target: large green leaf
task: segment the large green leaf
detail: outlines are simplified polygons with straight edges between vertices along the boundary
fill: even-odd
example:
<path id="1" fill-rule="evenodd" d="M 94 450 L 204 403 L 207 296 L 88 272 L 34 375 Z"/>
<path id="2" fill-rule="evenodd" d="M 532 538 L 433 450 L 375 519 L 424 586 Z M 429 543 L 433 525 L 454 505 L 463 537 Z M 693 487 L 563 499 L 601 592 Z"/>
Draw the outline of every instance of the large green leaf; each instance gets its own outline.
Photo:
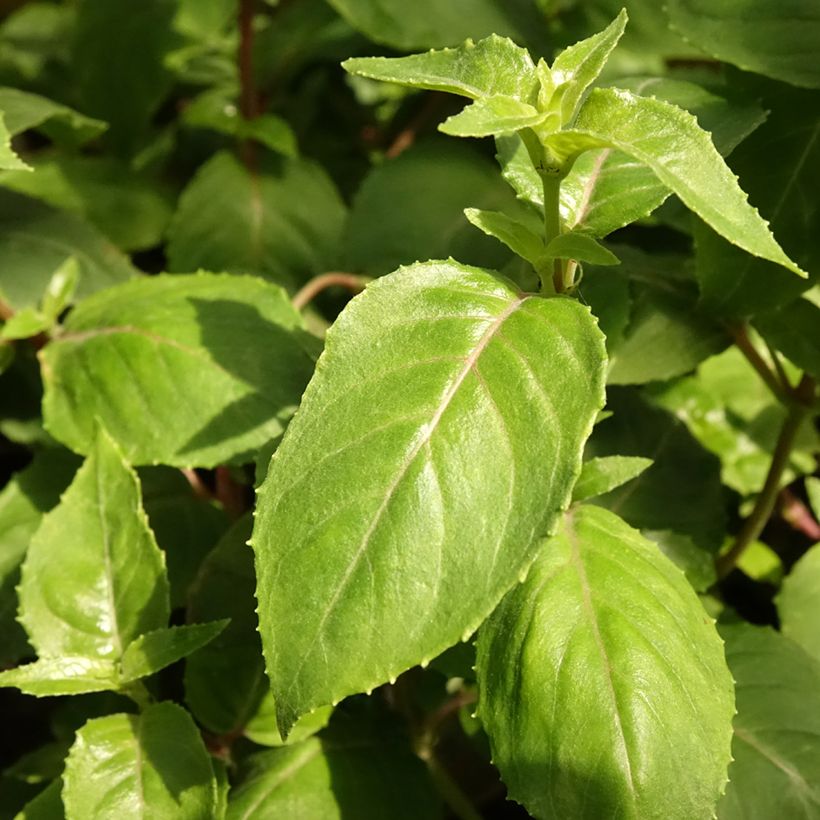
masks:
<path id="1" fill-rule="evenodd" d="M 108 240 L 93 227 L 74 215 L 56 210 L 38 201 L 6 191 L 0 191 L 0 288 L 5 299 L 14 310 L 37 305 L 56 269 L 70 257 L 75 257 L 80 268 L 77 296 L 81 298 L 101 289 L 126 281 L 136 275 L 137 271 L 126 257 Z"/>
<path id="2" fill-rule="evenodd" d="M 557 534 L 545 543 L 526 581 L 509 594 L 479 633 L 477 663 L 480 694 L 479 714 L 492 742 L 493 758 L 512 797 L 538 818 L 660 817 L 683 820 L 710 817 L 726 782 L 734 704 L 731 679 L 716 630 L 681 573 L 651 543 L 613 514 L 598 508 L 581 506 L 569 512 Z"/>
<path id="3" fill-rule="evenodd" d="M 780 618 L 782 632 L 799 644 L 810 654 L 820 661 L 820 584 L 820 545 L 814 544 L 794 566 L 784 581 L 777 598 L 778 613 Z"/>
<path id="4" fill-rule="evenodd" d="M 726 643 L 726 657 L 736 684 L 737 714 L 734 721 L 733 761 L 729 769 L 730 781 L 725 795 L 718 807 L 719 820 L 769 820 L 776 817 L 792 820 L 815 820 L 820 814 L 820 664 L 795 644 L 771 630 L 738 624 L 720 628 Z"/>
<path id="5" fill-rule="evenodd" d="M 171 702 L 152 705 L 140 715 L 117 714 L 89 721 L 79 732 L 67 760 L 63 781 L 63 798 L 67 820 L 100 820 L 117 817 L 151 820 L 213 820 L 216 814 L 217 787 L 210 761 L 197 727 L 185 711 Z"/>
<path id="6" fill-rule="evenodd" d="M 56 141 L 78 144 L 94 138 L 106 130 L 106 123 L 86 116 L 66 106 L 39 95 L 8 87 L 0 87 L 0 106 L 6 126 L 12 136 L 30 129 L 38 129 Z"/>
<path id="7" fill-rule="evenodd" d="M 0 185 L 84 217 L 99 229 L 120 248 L 130 251 L 148 248 L 160 244 L 171 215 L 171 208 L 167 192 L 152 180 L 131 170 L 128 166 L 113 159 L 97 157 L 53 156 L 34 163 L 35 174 L 19 171 L 0 173 Z"/>
<path id="8" fill-rule="evenodd" d="M 327 0 L 330 4 L 353 26 L 376 42 L 407 50 L 456 45 L 470 37 L 479 38 L 492 34 L 505 35 L 521 40 L 529 37 L 541 22 L 530 0 L 507 0 L 502 4 L 489 0 L 448 0 L 447 4 L 432 0 L 417 0 L 411 4 L 400 0 Z"/>
<path id="9" fill-rule="evenodd" d="M 492 97 L 507 97 L 526 103 L 534 103 L 539 86 L 532 60 L 528 52 L 506 38 L 494 35 L 475 43 L 468 41 L 457 48 L 450 48 L 397 58 L 371 57 L 349 59 L 342 64 L 345 70 L 352 74 L 415 88 L 449 92 L 475 100 Z"/>
<path id="10" fill-rule="evenodd" d="M 22 628 L 16 621 L 17 599 L 15 588 L 19 580 L 19 568 L 24 558 L 31 538 L 39 526 L 43 515 L 58 503 L 60 494 L 67 488 L 78 465 L 77 457 L 61 448 L 39 452 L 28 467 L 13 476 L 0 493 L 0 667 L 9 667 L 25 653 L 27 644 Z"/>
<path id="11" fill-rule="evenodd" d="M 89 456 L 55 509 L 45 515 L 32 540 L 23 567 L 20 588 L 20 620 L 40 658 L 41 678 L 71 678 L 74 665 L 78 677 L 101 677 L 104 670 L 96 665 L 120 661 L 128 645 L 141 634 L 166 626 L 169 613 L 168 590 L 163 558 L 142 510 L 138 479 L 104 431 L 97 438 Z M 0 674 L 0 683 L 24 687 L 38 671 L 25 667 Z M 88 659 L 88 663 L 68 663 L 71 658 Z"/>
<path id="12" fill-rule="evenodd" d="M 344 260 L 347 268 L 375 276 L 382 275 L 420 259 L 453 257 L 465 263 L 498 268 L 510 259 L 510 255 L 495 242 L 476 234 L 462 213 L 466 207 L 515 212 L 517 204 L 507 185 L 500 179 L 492 163 L 471 145 L 441 138 L 427 140 L 374 168 L 367 176 L 355 196 L 344 238 Z M 403 203 L 401 208 L 394 207 L 399 200 Z"/>
<path id="13" fill-rule="evenodd" d="M 816 229 L 820 215 L 820 200 L 814 195 L 820 185 L 820 94 L 801 91 L 777 84 L 770 88 L 752 88 L 752 93 L 766 92 L 763 102 L 772 112 L 767 121 L 738 148 L 731 158 L 731 165 L 754 204 L 770 222 L 773 231 L 786 250 L 816 281 L 820 275 L 820 237 Z M 745 253 L 725 241 L 699 221 L 695 228 L 697 270 L 704 306 L 714 313 L 732 318 L 744 317 L 760 312 L 769 311 L 794 300 L 810 283 L 790 275 L 777 266 Z"/>
<path id="14" fill-rule="evenodd" d="M 258 499 L 253 541 L 257 567 L 260 627 L 282 731 L 309 709 L 385 682 L 471 634 L 534 558 L 538 538 L 549 531 L 568 498 L 580 468 L 580 451 L 602 402 L 603 339 L 587 309 L 570 299 L 524 296 L 497 275 L 448 261 L 413 265 L 375 283 L 350 303 L 327 336 L 327 346 L 297 416 L 272 461 Z M 310 597 L 292 579 L 310 578 Z"/>
<path id="15" fill-rule="evenodd" d="M 72 84 L 79 94 L 83 110 L 108 122 L 111 127 L 106 136 L 117 151 L 123 154 L 133 154 L 146 135 L 151 119 L 171 86 L 172 76 L 164 60 L 178 37 L 172 29 L 172 21 L 177 9 L 176 0 L 143 0 L 126 14 L 122 14 L 122 9 L 106 0 L 82 0 L 78 3 L 72 46 L 73 51 Z"/>
<path id="16" fill-rule="evenodd" d="M 767 224 L 752 206 L 707 134 L 699 126 L 694 116 L 664 101 L 640 96 L 621 89 L 594 89 L 585 100 L 572 130 L 558 132 L 547 140 L 548 146 L 560 156 L 570 158 L 585 150 L 597 148 L 614 148 L 633 157 L 651 168 L 661 182 L 672 190 L 693 211 L 725 238 L 752 254 L 774 262 L 800 275 L 806 275 L 783 251 L 769 231 Z"/>
<path id="17" fill-rule="evenodd" d="M 753 71 L 800 86 L 820 88 L 820 67 L 817 62 L 817 45 L 820 40 L 820 8 L 814 0 L 779 0 L 775 3 L 765 0 L 735 0 L 729 3 L 715 3 L 710 0 L 670 0 L 666 7 L 672 27 L 700 49 L 720 59 L 734 64 L 745 70 Z"/>
<path id="18" fill-rule="evenodd" d="M 319 166 L 309 161 L 268 157 L 261 161 L 258 169 L 250 170 L 230 153 L 219 153 L 202 166 L 183 193 L 169 231 L 169 270 L 186 272 L 201 268 L 259 275 L 292 288 L 312 275 L 330 269 L 334 260 L 345 214 L 345 208 L 331 180 Z"/>
<path id="19" fill-rule="evenodd" d="M 150 277 L 107 290 L 81 303 L 68 317 L 62 334 L 41 352 L 45 385 L 44 412 L 48 432 L 79 452 L 87 452 L 94 438 L 96 419 L 100 419 L 133 464 L 160 463 L 182 466 L 210 466 L 234 460 L 250 460 L 254 451 L 281 433 L 313 369 L 315 340 L 302 330 L 302 320 L 280 288 L 255 278 L 200 273 L 195 275 Z"/>

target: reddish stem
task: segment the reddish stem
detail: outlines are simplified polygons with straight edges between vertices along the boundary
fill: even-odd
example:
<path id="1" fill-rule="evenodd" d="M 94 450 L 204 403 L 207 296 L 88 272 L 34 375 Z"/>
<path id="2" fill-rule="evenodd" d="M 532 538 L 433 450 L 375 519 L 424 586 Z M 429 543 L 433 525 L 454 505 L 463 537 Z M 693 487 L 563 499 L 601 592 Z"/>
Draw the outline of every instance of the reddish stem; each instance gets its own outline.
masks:
<path id="1" fill-rule="evenodd" d="M 302 310 L 322 291 L 335 286 L 346 288 L 354 293 L 358 293 L 362 291 L 370 280 L 368 277 L 342 272 L 330 272 L 317 276 L 309 281 L 297 292 L 292 301 L 297 310 Z"/>

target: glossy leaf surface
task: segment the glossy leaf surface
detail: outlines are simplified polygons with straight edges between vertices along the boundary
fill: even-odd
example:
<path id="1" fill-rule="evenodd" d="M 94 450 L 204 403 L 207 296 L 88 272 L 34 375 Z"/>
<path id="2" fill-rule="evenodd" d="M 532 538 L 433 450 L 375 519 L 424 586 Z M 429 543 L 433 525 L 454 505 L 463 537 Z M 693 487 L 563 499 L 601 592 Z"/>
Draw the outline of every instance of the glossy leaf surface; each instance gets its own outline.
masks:
<path id="1" fill-rule="evenodd" d="M 501 277 L 452 262 L 433 262 L 409 267 L 374 283 L 349 305 L 328 334 L 327 345 L 298 414 L 273 460 L 259 494 L 253 539 L 257 568 L 260 629 L 282 730 L 308 710 L 385 682 L 471 634 L 534 557 L 537 539 L 548 532 L 568 499 L 580 466 L 580 451 L 602 402 L 603 340 L 586 308 L 566 298 L 546 300 L 518 293 Z M 312 593 L 309 601 L 293 582 L 294 577 L 312 577 Z"/>
<path id="2" fill-rule="evenodd" d="M 800 275 L 806 275 L 785 254 L 769 231 L 767 224 L 749 204 L 746 196 L 705 132 L 700 129 L 693 115 L 662 101 L 638 96 L 620 89 L 593 89 L 582 107 L 572 131 L 561 132 L 549 138 L 550 147 L 566 157 L 591 148 L 610 147 L 624 152 L 650 167 L 662 183 L 671 189 L 692 210 L 730 241 L 752 254 L 774 262 Z"/>
<path id="3" fill-rule="evenodd" d="M 91 720 L 80 730 L 69 754 L 63 779 L 63 798 L 67 820 L 100 820 L 113 817 L 144 818 L 154 820 L 214 820 L 217 794 L 216 783 L 210 761 L 197 728 L 187 713 L 176 705 L 166 702 L 148 707 L 140 716 L 118 714 Z"/>
<path id="4" fill-rule="evenodd" d="M 87 452 L 94 437 L 95 416 L 100 419 L 134 464 L 161 463 L 182 466 L 208 466 L 247 457 L 255 449 L 281 433 L 313 369 L 315 340 L 303 331 L 301 319 L 280 288 L 253 278 L 200 273 L 196 275 L 150 277 L 107 291 L 80 304 L 66 319 L 65 332 L 42 352 L 46 390 L 44 410 L 48 431 L 77 451 Z"/>
<path id="5" fill-rule="evenodd" d="M 800 647 L 769 629 L 738 624 L 721 627 L 721 634 L 726 642 L 726 657 L 736 684 L 737 714 L 734 720 L 733 761 L 729 770 L 730 781 L 725 795 L 718 807 L 718 819 L 723 820 L 765 820 L 777 816 L 805 820 L 817 817 L 820 807 L 820 663 L 805 653 Z"/>
<path id="6" fill-rule="evenodd" d="M 477 664 L 481 694 L 479 715 L 491 739 L 494 759 L 512 796 L 538 818 L 661 817 L 687 819 L 710 816 L 726 781 L 734 703 L 731 677 L 724 661 L 722 643 L 698 599 L 681 574 L 656 548 L 611 512 L 583 505 L 569 512 L 557 534 L 545 543 L 525 582 L 510 593 L 479 633 Z"/>

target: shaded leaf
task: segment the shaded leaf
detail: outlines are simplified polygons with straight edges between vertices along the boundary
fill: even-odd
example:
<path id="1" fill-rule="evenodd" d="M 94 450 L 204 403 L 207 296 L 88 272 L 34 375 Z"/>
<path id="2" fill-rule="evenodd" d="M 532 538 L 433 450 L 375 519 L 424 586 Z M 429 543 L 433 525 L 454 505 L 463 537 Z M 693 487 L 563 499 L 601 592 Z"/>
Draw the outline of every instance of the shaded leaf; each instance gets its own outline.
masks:
<path id="1" fill-rule="evenodd" d="M 820 662 L 820 631 L 817 626 L 820 622 L 820 546 L 814 544 L 794 566 L 784 581 L 776 599 L 782 632 L 801 646 L 816 659 Z"/>
<path id="2" fill-rule="evenodd" d="M 469 222 L 488 235 L 497 238 L 513 251 L 536 267 L 544 263 L 545 247 L 542 235 L 540 221 L 534 211 L 531 219 L 517 219 L 500 212 L 482 210 L 475 208 L 466 208 L 464 212 Z"/>
<path id="3" fill-rule="evenodd" d="M 16 815 L 15 820 L 62 820 L 65 816 L 61 796 L 62 783 L 59 778 L 51 783 L 34 798 L 25 805 L 21 812 Z"/>
<path id="4" fill-rule="evenodd" d="M 820 307 L 807 299 L 799 299 L 775 312 L 761 315 L 755 321 L 755 327 L 768 342 L 785 355 L 796 365 L 816 379 L 820 379 L 820 335 L 817 330 L 820 326 Z"/>
<path id="5" fill-rule="evenodd" d="M 32 169 L 24 162 L 19 157 L 11 147 L 11 134 L 4 121 L 4 115 L 0 109 L 0 171 L 13 170 L 21 170 L 29 173 Z"/>
<path id="6" fill-rule="evenodd" d="M 302 330 L 302 320 L 280 288 L 255 278 L 201 273 L 189 276 L 156 276 L 111 288 L 79 304 L 64 323 L 64 332 L 41 352 L 45 384 L 44 415 L 48 432 L 80 452 L 89 451 L 98 417 L 134 464 L 161 463 L 179 466 L 206 466 L 250 459 L 252 451 L 279 435 L 293 411 L 313 368 L 316 342 Z"/>
<path id="7" fill-rule="evenodd" d="M 609 457 L 593 458 L 585 462 L 580 475 L 574 486 L 572 498 L 573 502 L 582 501 L 608 492 L 627 482 L 639 475 L 651 466 L 653 460 L 637 456 L 607 456 Z"/>
<path id="8" fill-rule="evenodd" d="M 317 372 L 260 488 L 254 534 L 261 634 L 282 732 L 309 709 L 376 686 L 471 634 L 533 558 L 538 536 L 548 532 L 566 503 L 580 467 L 580 451 L 602 402 L 603 339 L 588 311 L 573 300 L 522 295 L 497 275 L 448 261 L 413 265 L 374 283 L 351 302 L 329 332 Z M 305 576 L 314 579 L 309 601 L 291 579 Z"/>
<path id="9" fill-rule="evenodd" d="M 605 266 L 618 264 L 619 260 L 613 253 L 591 237 L 578 232 L 568 232 L 555 237 L 547 246 L 545 250 L 546 255 L 553 258 L 571 259 L 595 265 Z"/>
<path id="10" fill-rule="evenodd" d="M 652 545 L 613 514 L 599 508 L 582 506 L 567 514 L 557 534 L 545 544 L 525 582 L 510 593 L 479 632 L 477 664 L 481 696 L 478 713 L 490 737 L 494 760 L 511 795 L 537 817 L 599 818 L 605 816 L 637 818 L 656 816 L 685 819 L 710 816 L 726 782 L 734 702 L 731 677 L 724 661 L 722 644 L 710 619 L 680 572 Z"/>
<path id="11" fill-rule="evenodd" d="M 107 124 L 102 121 L 88 117 L 69 107 L 39 95 L 11 87 L 0 87 L 0 106 L 6 126 L 12 136 L 30 129 L 37 129 L 56 141 L 72 144 L 81 144 L 95 138 L 106 130 Z"/>

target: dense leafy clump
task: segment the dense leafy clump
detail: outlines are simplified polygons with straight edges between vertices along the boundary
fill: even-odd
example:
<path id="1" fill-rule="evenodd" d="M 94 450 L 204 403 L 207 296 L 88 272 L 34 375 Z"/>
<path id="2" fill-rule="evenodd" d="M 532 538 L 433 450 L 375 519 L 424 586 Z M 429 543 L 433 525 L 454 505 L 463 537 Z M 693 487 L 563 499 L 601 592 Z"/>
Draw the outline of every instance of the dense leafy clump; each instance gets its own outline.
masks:
<path id="1" fill-rule="evenodd" d="M 707 2 L 496 0 L 141 0 L 21 2 L 0 21 L 0 594 L 0 699 L 7 739 L 0 764 L 0 817 L 91 820 L 120 816 L 170 820 L 487 817 L 773 820 L 820 817 L 820 485 L 817 473 L 820 360 L 820 199 L 820 16 L 811 0 Z"/>

